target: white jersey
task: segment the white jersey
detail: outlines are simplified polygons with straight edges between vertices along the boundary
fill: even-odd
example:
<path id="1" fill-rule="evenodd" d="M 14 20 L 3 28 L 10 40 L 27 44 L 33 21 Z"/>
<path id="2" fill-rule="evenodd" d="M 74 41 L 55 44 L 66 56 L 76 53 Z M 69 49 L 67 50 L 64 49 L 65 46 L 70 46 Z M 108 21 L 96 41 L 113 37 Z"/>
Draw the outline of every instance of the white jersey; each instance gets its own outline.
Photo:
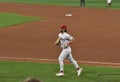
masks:
<path id="1" fill-rule="evenodd" d="M 66 46 L 65 46 L 69 41 L 73 39 L 74 38 L 67 33 L 65 32 L 63 33 L 59 33 L 58 37 L 60 38 L 60 43 L 62 48 L 64 49 Z"/>

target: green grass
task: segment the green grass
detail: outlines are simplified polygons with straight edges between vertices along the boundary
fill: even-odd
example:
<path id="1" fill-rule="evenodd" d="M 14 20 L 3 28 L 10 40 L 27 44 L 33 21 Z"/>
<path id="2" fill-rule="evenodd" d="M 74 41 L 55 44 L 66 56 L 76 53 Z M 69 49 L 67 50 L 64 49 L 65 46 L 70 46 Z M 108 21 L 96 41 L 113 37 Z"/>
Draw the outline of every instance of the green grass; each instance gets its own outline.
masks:
<path id="1" fill-rule="evenodd" d="M 84 68 L 84 70 L 81 75 L 82 76 L 78 77 L 76 75 L 76 71 L 73 65 L 66 65 L 65 63 L 65 76 L 63 77 L 57 77 L 56 78 L 55 73 L 57 73 L 59 69 L 59 65 L 57 64 L 38 63 L 28 62 L 23 62 L 7 61 L 0 61 L 0 82 L 17 82 L 22 81 L 26 78 L 29 77 L 33 77 L 38 78 L 42 80 L 44 81 L 42 82 L 99 82 L 97 81 L 102 80 L 102 82 L 107 82 L 107 80 L 108 80 L 110 75 L 107 76 L 108 78 L 103 78 L 106 77 L 106 76 L 99 76 L 99 74 L 112 74 L 115 76 L 113 77 L 111 77 L 109 82 L 120 82 L 120 78 L 119 80 L 120 75 L 116 75 L 116 77 L 114 74 L 120 74 L 120 68 L 101 67 L 93 66 L 86 66 L 82 65 L 80 66 Z"/>
<path id="2" fill-rule="evenodd" d="M 24 16 L 20 15 L 11 13 L 0 13 L 0 28 L 3 28 L 14 25 L 25 23 L 37 20 L 41 19 L 36 17 Z"/>
<path id="3" fill-rule="evenodd" d="M 0 2 L 11 2 L 24 3 L 37 4 L 43 4 L 54 5 L 58 5 L 71 6 L 79 6 L 80 4 L 80 0 L 0 0 Z M 86 0 L 86 7 L 102 8 L 106 8 L 106 0 Z M 112 0 L 113 3 L 111 8 L 116 9 L 120 9 L 120 0 Z"/>

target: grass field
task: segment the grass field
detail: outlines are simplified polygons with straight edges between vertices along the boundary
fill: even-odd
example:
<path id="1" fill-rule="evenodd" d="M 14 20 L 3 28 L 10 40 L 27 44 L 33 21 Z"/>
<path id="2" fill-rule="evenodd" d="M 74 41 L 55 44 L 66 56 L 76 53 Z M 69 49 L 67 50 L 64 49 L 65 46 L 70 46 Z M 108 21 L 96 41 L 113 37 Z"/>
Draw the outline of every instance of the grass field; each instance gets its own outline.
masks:
<path id="1" fill-rule="evenodd" d="M 58 5 L 71 6 L 79 6 L 80 4 L 80 0 L 0 0 L 0 2 L 11 2 L 24 3 L 37 4 L 43 4 L 54 5 Z M 86 0 L 86 7 L 102 8 L 107 8 L 106 5 L 106 0 Z M 120 0 L 113 0 L 112 3 L 113 3 L 111 8 L 116 9 L 120 9 Z"/>
<path id="2" fill-rule="evenodd" d="M 77 78 L 76 71 L 73 65 L 69 64 L 71 65 L 65 65 L 65 76 L 63 77 L 57 77 L 56 78 L 55 73 L 57 73 L 59 69 L 59 65 L 57 64 L 38 63 L 28 62 L 23 62 L 7 61 L 0 61 L 0 82 L 16 82 L 23 81 L 25 78 L 30 77 L 35 77 L 40 79 L 44 81 L 42 82 L 98 82 L 102 80 L 102 82 L 108 82 L 109 79 L 109 82 L 120 82 L 120 79 L 117 77 L 120 77 L 120 75 L 116 75 L 115 77 L 115 74 L 120 74 L 120 69 L 118 68 L 103 67 L 89 66 L 82 65 L 82 66 L 84 69 L 84 70 L 79 78 L 78 76 Z M 111 73 L 114 77 L 113 78 L 109 78 Z M 108 74 L 107 76 L 102 76 L 102 74 Z M 101 76 L 98 75 L 100 75 L 101 73 Z M 108 78 L 105 78 L 106 77 Z"/>
<path id="3" fill-rule="evenodd" d="M 20 15 L 11 13 L 0 13 L 0 28 L 3 28 L 14 25 L 25 23 L 37 20 L 41 19 L 36 17 L 24 16 Z"/>

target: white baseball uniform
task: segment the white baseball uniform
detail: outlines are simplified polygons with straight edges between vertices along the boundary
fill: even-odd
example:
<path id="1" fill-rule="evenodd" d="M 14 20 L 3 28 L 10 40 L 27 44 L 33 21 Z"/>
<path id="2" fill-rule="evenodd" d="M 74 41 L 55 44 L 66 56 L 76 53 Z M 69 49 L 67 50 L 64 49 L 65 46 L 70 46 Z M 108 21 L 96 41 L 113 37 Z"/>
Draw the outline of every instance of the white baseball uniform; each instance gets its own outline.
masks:
<path id="1" fill-rule="evenodd" d="M 66 44 L 69 42 L 69 41 L 73 39 L 74 38 L 67 33 L 65 32 L 61 33 L 59 33 L 58 37 L 60 38 L 60 42 L 62 50 L 62 52 L 60 54 L 58 59 L 60 67 L 60 71 L 63 71 L 64 69 L 64 65 L 63 61 L 66 57 L 76 68 L 79 68 L 79 66 L 72 56 L 72 52 L 71 54 L 72 51 L 70 46 Z"/>

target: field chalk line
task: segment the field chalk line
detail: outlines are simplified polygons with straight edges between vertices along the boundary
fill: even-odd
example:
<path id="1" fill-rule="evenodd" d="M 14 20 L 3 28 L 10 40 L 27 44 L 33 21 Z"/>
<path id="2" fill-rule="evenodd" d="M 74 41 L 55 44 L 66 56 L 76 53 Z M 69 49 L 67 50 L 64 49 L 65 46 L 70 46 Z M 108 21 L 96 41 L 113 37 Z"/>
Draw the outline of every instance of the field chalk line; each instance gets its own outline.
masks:
<path id="1" fill-rule="evenodd" d="M 0 57 L 0 59 L 11 59 L 24 60 L 29 60 L 40 61 L 44 61 L 57 62 L 59 60 L 55 59 L 46 59 L 42 58 L 44 59 L 40 58 L 29 58 L 15 57 Z M 105 62 L 101 62 L 87 61 L 76 61 L 79 63 L 84 63 L 91 64 L 95 64 L 108 65 L 118 65 L 119 67 L 120 63 L 115 63 Z M 67 61 L 69 60 L 64 60 Z"/>

